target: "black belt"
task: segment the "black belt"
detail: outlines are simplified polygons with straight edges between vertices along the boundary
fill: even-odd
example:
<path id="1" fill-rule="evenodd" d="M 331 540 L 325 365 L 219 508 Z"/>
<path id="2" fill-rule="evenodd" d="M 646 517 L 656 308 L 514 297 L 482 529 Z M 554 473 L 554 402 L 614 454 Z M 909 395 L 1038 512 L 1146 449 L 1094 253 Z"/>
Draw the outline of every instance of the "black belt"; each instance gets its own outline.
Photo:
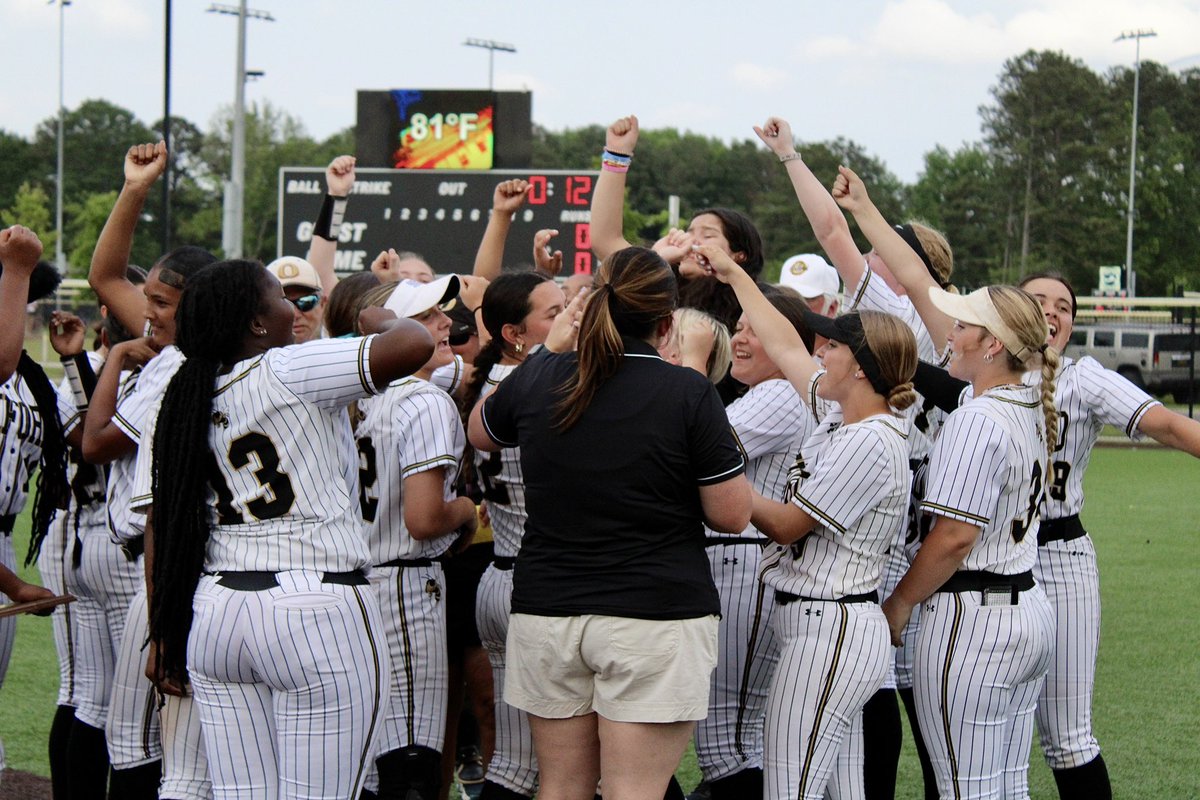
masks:
<path id="1" fill-rule="evenodd" d="M 128 561 L 135 562 L 144 554 L 145 538 L 144 534 L 123 541 L 120 546 Z"/>
<path id="2" fill-rule="evenodd" d="M 512 570 L 515 564 L 516 558 L 514 557 L 495 557 L 493 561 L 494 566 L 499 570 L 506 571 Z"/>
<path id="3" fill-rule="evenodd" d="M 397 567 L 401 568 L 410 567 L 427 567 L 431 566 L 435 563 L 441 563 L 446 560 L 444 554 L 434 558 L 425 557 L 413 559 L 405 559 L 401 558 L 395 559 L 376 565 L 379 567 Z"/>
<path id="4" fill-rule="evenodd" d="M 832 602 L 845 604 L 868 603 L 879 603 L 878 593 L 873 591 L 868 593 L 844 596 L 839 598 L 817 598 L 798 595 L 792 593 L 776 590 L 775 595 L 775 600 L 778 605 L 785 605 L 795 602 Z"/>
<path id="5" fill-rule="evenodd" d="M 227 571 L 214 574 L 219 585 L 238 591 L 262 591 L 279 587 L 277 572 L 261 571 Z M 367 585 L 368 581 L 362 571 L 357 570 L 349 572 L 324 572 L 321 577 L 321 582 L 327 584 L 350 585 Z"/>
<path id="6" fill-rule="evenodd" d="M 765 545 L 769 541 L 764 537 L 731 536 L 729 537 L 706 537 L 705 543 L 705 547 L 729 545 L 740 545 L 751 544 L 761 546 Z"/>
<path id="7" fill-rule="evenodd" d="M 1038 542 L 1039 546 L 1055 541 L 1069 541 L 1088 535 L 1076 513 L 1069 516 L 1052 520 L 1041 520 L 1038 535 Z"/>
<path id="8" fill-rule="evenodd" d="M 0 534 L 7 536 L 11 534 L 14 529 L 17 516 L 16 514 L 6 514 L 4 515 L 0 515 Z"/>
<path id="9" fill-rule="evenodd" d="M 1028 571 L 1012 575 L 1005 575 L 983 571 L 971 571 L 965 570 L 957 572 L 936 591 L 953 593 L 970 592 L 983 592 L 984 605 L 988 605 L 989 601 L 996 600 L 1003 605 L 1017 605 L 1020 592 L 1033 588 L 1034 582 L 1032 572 Z"/>

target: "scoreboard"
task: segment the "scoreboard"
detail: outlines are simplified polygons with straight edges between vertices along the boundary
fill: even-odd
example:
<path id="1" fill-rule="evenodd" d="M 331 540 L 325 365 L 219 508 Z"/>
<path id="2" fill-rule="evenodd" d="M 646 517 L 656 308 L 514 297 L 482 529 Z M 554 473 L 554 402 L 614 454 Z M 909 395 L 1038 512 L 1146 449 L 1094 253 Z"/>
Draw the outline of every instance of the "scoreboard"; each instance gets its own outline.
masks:
<path id="1" fill-rule="evenodd" d="M 469 273 L 492 210 L 492 199 L 497 183 L 519 177 L 531 183 L 526 202 L 515 215 L 506 243 L 503 263 L 506 269 L 532 265 L 532 238 L 540 228 L 559 230 L 550 247 L 564 253 L 563 277 L 574 273 L 591 274 L 593 267 L 590 236 L 590 203 L 598 171 L 518 170 L 457 171 L 359 168 L 339 236 L 336 270 L 341 276 L 366 270 L 379 253 L 390 248 L 418 253 L 439 273 Z M 325 191 L 324 168 L 283 167 L 279 175 L 278 255 L 305 256 Z"/>

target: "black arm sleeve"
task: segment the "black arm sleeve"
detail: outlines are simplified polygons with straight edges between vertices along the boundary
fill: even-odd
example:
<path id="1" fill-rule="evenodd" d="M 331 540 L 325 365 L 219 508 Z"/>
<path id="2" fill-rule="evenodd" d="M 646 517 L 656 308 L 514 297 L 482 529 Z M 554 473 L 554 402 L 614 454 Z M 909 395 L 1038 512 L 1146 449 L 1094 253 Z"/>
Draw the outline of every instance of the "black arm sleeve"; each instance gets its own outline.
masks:
<path id="1" fill-rule="evenodd" d="M 937 407 L 949 414 L 959 407 L 961 394 L 969 384 L 953 377 L 944 369 L 920 360 L 913 381 L 915 390 Z"/>

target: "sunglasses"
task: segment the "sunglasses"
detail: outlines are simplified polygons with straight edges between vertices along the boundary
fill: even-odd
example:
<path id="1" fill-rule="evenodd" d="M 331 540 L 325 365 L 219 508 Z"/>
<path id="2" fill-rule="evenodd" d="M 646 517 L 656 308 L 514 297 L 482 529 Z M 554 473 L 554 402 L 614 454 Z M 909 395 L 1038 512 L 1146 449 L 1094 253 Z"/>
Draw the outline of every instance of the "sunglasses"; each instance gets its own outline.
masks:
<path id="1" fill-rule="evenodd" d="M 320 294 L 310 294 L 294 299 L 288 299 L 300 312 L 308 312 L 314 309 L 320 301 Z"/>

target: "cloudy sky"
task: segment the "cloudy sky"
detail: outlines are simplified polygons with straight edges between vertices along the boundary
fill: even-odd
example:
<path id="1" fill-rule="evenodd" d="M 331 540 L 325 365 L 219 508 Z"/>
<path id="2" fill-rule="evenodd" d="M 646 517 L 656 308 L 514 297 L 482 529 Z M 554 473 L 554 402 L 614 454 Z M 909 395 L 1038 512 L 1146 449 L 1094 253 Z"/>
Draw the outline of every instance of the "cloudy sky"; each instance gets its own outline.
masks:
<path id="1" fill-rule="evenodd" d="M 247 101 L 269 101 L 301 119 L 312 136 L 322 137 L 354 123 L 356 89 L 419 88 L 487 88 L 488 53 L 461 45 L 470 36 L 514 44 L 518 52 L 496 54 L 495 88 L 532 90 L 534 121 L 553 129 L 608 122 L 622 114 L 637 113 L 644 127 L 670 126 L 727 139 L 754 137 L 749 127 L 776 113 L 790 120 L 800 139 L 821 140 L 843 135 L 863 144 L 906 182 L 916 179 L 925 152 L 940 144 L 952 149 L 980 137 L 978 107 L 987 102 L 1004 60 L 1030 48 L 1062 50 L 1100 72 L 1134 61 L 1134 44 L 1112 40 L 1125 29 L 1156 29 L 1158 37 L 1142 41 L 1142 56 L 1179 69 L 1200 65 L 1200 0 L 851 0 L 836 3 L 691 0 L 686 2 L 546 0 L 439 0 L 423 4 L 385 0 L 251 0 L 250 7 L 271 12 L 275 22 L 248 22 L 247 67 L 266 73 L 247 87 Z M 69 108 L 88 98 L 105 97 L 150 122 L 162 116 L 163 0 L 74 0 L 65 10 L 65 104 Z M 0 0 L 0 128 L 30 137 L 39 121 L 56 114 L 59 10 L 53 0 Z M 173 112 L 207 128 L 219 106 L 233 102 L 236 18 L 207 12 L 209 0 L 174 0 Z"/>

